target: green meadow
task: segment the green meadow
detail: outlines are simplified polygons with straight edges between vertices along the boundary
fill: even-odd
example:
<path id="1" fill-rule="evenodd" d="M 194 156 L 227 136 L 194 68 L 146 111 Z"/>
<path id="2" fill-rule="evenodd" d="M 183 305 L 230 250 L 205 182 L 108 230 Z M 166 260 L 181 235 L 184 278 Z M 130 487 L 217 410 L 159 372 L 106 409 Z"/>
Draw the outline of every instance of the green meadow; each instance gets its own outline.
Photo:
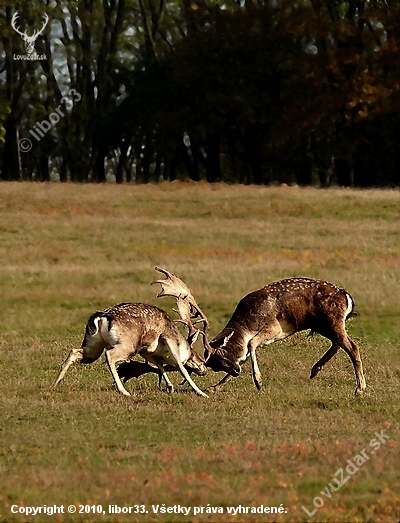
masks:
<path id="1" fill-rule="evenodd" d="M 0 522 L 100 522 L 172 522 L 285 522 L 398 523 L 400 514 L 400 191 L 258 187 L 173 183 L 140 186 L 4 183 L 0 184 L 0 277 L 1 299 L 0 346 L 1 401 L 0 406 Z M 312 366 L 330 346 L 326 339 L 303 332 L 257 351 L 263 382 L 261 392 L 252 383 L 250 362 L 246 362 L 241 376 L 207 399 L 195 395 L 176 372 L 169 375 L 177 390 L 172 395 L 158 389 L 156 375 L 149 375 L 127 382 L 130 398 L 117 394 L 103 356 L 92 365 L 74 365 L 57 388 L 51 386 L 70 349 L 81 345 L 87 319 L 94 311 L 125 301 L 144 302 L 160 306 L 175 317 L 173 298 L 155 298 L 160 288 L 149 285 L 161 275 L 153 270 L 156 265 L 166 268 L 184 280 L 209 318 L 211 335 L 219 333 L 242 296 L 275 280 L 296 276 L 326 279 L 348 290 L 355 300 L 357 315 L 348 322 L 348 332 L 360 346 L 368 389 L 360 397 L 353 396 L 356 384 L 352 363 L 341 350 L 314 380 L 308 379 Z M 203 391 L 224 376 L 210 370 L 206 377 L 193 377 Z M 42 513 L 53 506 L 63 507 L 63 513 Z M 132 513 L 109 513 L 111 504 Z M 42 514 L 28 514 L 27 509 L 41 507 Z M 177 513 L 178 507 L 190 509 L 189 514 Z M 282 508 L 283 512 L 270 513 L 270 507 Z M 77 512 L 67 512 L 72 504 Z"/>

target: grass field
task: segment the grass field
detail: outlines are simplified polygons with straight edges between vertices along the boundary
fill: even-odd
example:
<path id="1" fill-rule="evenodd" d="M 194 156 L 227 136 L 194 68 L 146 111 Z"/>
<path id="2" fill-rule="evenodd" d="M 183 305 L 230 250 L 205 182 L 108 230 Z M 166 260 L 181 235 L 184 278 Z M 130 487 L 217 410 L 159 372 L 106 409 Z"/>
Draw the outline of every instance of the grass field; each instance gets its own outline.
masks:
<path id="1" fill-rule="evenodd" d="M 240 187 L 176 184 L 153 186 L 116 186 L 1 183 L 0 188 L 1 376 L 0 433 L 0 522 L 273 522 L 398 522 L 400 518 L 400 195 L 398 191 Z M 215 335 L 225 324 L 241 296 L 274 280 L 294 276 L 321 277 L 347 289 L 355 298 L 357 314 L 348 324 L 349 333 L 360 344 L 367 384 L 363 397 L 354 397 L 355 379 L 350 359 L 341 351 L 312 382 L 308 378 L 312 366 L 329 347 L 329 341 L 302 332 L 287 340 L 258 350 L 258 359 L 264 379 L 263 390 L 256 391 L 247 362 L 240 377 L 207 399 L 198 397 L 186 385 L 179 389 L 179 375 L 170 375 L 178 391 L 170 395 L 158 390 L 154 374 L 127 382 L 132 397 L 118 396 L 103 357 L 92 365 L 73 366 L 58 389 L 50 387 L 71 347 L 80 346 L 89 314 L 122 301 L 142 301 L 160 306 L 172 314 L 173 299 L 157 299 L 155 264 L 167 268 L 187 282 L 210 321 L 211 335 Z M 46 506 L 49 513 L 54 505 L 63 506 L 65 513 L 28 515 L 27 508 Z M 203 390 L 223 377 L 210 371 L 206 377 L 193 377 Z M 109 514 L 109 505 L 132 508 L 131 514 Z M 283 513 L 250 513 L 258 508 L 282 507 Z M 159 512 L 163 509 L 178 510 L 178 506 L 190 509 L 189 515 Z M 75 515 L 67 512 L 70 505 L 78 507 Z M 236 515 L 227 513 L 232 506 Z"/>

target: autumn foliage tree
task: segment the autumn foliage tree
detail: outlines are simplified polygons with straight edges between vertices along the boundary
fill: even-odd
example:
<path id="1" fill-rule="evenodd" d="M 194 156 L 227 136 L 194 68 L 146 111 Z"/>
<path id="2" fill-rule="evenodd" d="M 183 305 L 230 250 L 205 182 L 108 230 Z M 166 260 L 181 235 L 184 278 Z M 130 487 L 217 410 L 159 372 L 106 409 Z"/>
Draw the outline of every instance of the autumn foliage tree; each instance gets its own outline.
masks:
<path id="1" fill-rule="evenodd" d="M 20 162 L 15 162 L 16 139 L 12 132 L 3 144 L 3 179 L 26 176 L 30 179 L 49 179 L 52 172 L 62 181 L 134 181 L 141 183 L 180 179 L 266 184 L 278 182 L 321 185 L 392 186 L 400 183 L 399 154 L 398 150 L 400 69 L 398 57 L 400 8 L 396 2 L 335 1 L 271 2 L 234 1 L 223 7 L 213 0 L 113 0 L 74 2 L 68 8 L 61 2 L 48 2 L 48 8 L 59 21 L 42 40 L 50 60 L 30 68 L 30 76 L 46 78 L 41 87 L 28 86 L 32 95 L 27 108 L 22 103 L 25 85 L 20 85 L 27 64 L 13 64 L 7 49 L 15 37 L 10 29 L 5 32 L 2 56 L 10 71 L 1 87 L 0 100 L 12 110 L 2 117 L 13 122 L 21 137 L 27 133 L 39 115 L 45 117 L 62 99 L 63 91 L 75 89 L 82 97 L 30 155 L 20 155 Z M 66 72 L 62 82 L 56 70 L 62 55 Z M 11 4 L 2 14 L 8 21 L 12 10 Z M 13 171 L 7 167 L 13 157 Z"/>
<path id="2" fill-rule="evenodd" d="M 131 94 L 116 114 L 123 142 L 131 144 L 138 176 L 143 181 L 159 180 L 160 174 L 167 179 L 188 176 L 194 180 L 260 183 L 280 182 L 328 185 L 334 181 L 344 185 L 395 185 L 399 180 L 397 145 L 399 68 L 396 57 L 398 37 L 395 30 L 396 9 L 377 4 L 366 12 L 364 3 L 293 4 L 280 2 L 276 7 L 242 8 L 228 12 L 205 7 L 186 10 L 188 33 L 174 45 L 174 49 L 136 77 L 131 86 Z"/>

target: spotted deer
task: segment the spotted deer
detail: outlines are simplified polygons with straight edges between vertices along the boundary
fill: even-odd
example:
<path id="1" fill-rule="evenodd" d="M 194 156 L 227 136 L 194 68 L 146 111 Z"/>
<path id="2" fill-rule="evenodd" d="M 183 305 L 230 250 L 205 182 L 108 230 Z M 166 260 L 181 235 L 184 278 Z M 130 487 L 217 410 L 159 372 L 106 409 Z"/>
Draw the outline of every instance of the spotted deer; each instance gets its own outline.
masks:
<path id="1" fill-rule="evenodd" d="M 150 363 L 143 373 L 153 372 L 155 367 L 165 381 L 168 392 L 173 392 L 174 388 L 166 373 L 166 369 L 170 366 L 179 371 L 199 396 L 208 396 L 194 383 L 190 376 L 191 371 L 203 377 L 207 371 L 204 361 L 190 345 L 171 318 L 161 308 L 141 303 L 122 303 L 91 315 L 87 323 L 84 338 L 80 349 L 72 349 L 62 366 L 54 385 L 58 385 L 72 364 L 76 362 L 89 364 L 95 361 L 105 352 L 107 363 L 119 392 L 130 397 L 130 393 L 125 388 L 117 372 L 116 363 L 128 361 L 138 355 L 142 357 Z"/>
<path id="2" fill-rule="evenodd" d="M 305 330 L 320 334 L 330 340 L 332 344 L 330 348 L 312 368 L 310 378 L 314 378 L 341 347 L 349 356 L 353 364 L 357 383 L 356 394 L 361 394 L 366 387 L 359 347 L 346 333 L 345 322 L 353 314 L 354 300 L 348 292 L 327 281 L 304 278 L 291 278 L 276 282 L 250 293 L 240 300 L 231 318 L 221 332 L 209 342 L 208 337 L 209 321 L 196 302 L 190 290 L 182 280 L 164 269 L 155 268 L 166 275 L 167 279 L 155 281 L 161 285 L 163 290 L 157 296 L 172 296 L 176 298 L 181 321 L 187 326 L 189 333 L 188 338 L 192 344 L 200 333 L 203 337 L 204 353 L 206 366 L 217 372 L 222 371 L 228 373 L 217 384 L 208 388 L 210 392 L 219 391 L 228 380 L 241 374 L 241 366 L 250 355 L 254 384 L 260 390 L 262 386 L 262 378 L 256 358 L 256 349 L 261 345 L 267 345 L 286 338 L 298 332 Z M 138 366 L 132 362 L 121 368 L 125 379 L 139 376 L 148 372 L 154 372 L 154 369 Z M 204 324 L 202 331 L 194 325 L 199 322 Z"/>
<path id="3" fill-rule="evenodd" d="M 232 316 L 222 331 L 209 342 L 210 347 L 205 350 L 206 365 L 215 371 L 223 371 L 227 373 L 223 379 L 208 390 L 217 392 L 230 378 L 240 375 L 242 363 L 250 356 L 252 365 L 252 374 L 255 385 L 259 390 L 262 385 L 262 378 L 256 358 L 256 349 L 261 345 L 266 345 L 286 338 L 300 331 L 309 329 L 331 340 L 332 346 L 312 368 L 310 378 L 314 378 L 341 347 L 350 358 L 353 364 L 357 383 L 356 394 L 362 393 L 366 386 L 359 347 L 346 333 L 345 322 L 353 314 L 354 302 L 349 293 L 327 281 L 304 278 L 289 278 L 268 285 L 247 295 L 240 300 Z"/>
<path id="4" fill-rule="evenodd" d="M 176 311 L 180 317 L 174 321 L 185 325 L 188 330 L 187 341 L 191 350 L 198 356 L 193 347 L 200 334 L 202 336 L 204 349 L 211 348 L 208 343 L 208 320 L 196 302 L 190 290 L 183 281 L 165 269 L 157 267 L 154 268 L 168 277 L 156 281 L 152 284 L 160 284 L 161 290 L 156 297 L 171 296 L 176 299 L 178 310 Z M 131 359 L 122 363 L 118 367 L 117 372 L 119 377 L 124 383 L 132 378 L 137 378 L 145 374 L 150 373 L 158 374 L 159 378 L 158 384 L 160 389 L 163 375 L 162 371 L 166 372 L 179 371 L 178 367 L 170 362 L 164 365 L 162 369 L 147 358 L 146 363 Z M 191 366 L 185 365 L 189 375 L 193 372 L 196 372 L 196 367 L 192 365 Z M 195 324 L 199 322 L 204 322 L 203 330 L 198 329 Z M 197 372 L 197 374 L 204 375 L 204 367 L 201 367 L 202 373 Z"/>

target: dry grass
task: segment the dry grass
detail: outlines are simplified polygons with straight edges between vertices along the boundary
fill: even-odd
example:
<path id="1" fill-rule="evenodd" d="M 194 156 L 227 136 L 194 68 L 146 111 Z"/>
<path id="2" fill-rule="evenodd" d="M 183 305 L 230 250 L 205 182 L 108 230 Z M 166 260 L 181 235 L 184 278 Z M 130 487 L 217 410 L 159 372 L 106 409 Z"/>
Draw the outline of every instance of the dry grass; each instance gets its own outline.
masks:
<path id="1" fill-rule="evenodd" d="M 146 504 L 149 515 L 79 515 L 37 516 L 31 521 L 169 521 L 240 521 L 396 522 L 400 513 L 398 457 L 400 356 L 398 351 L 400 299 L 399 264 L 400 259 L 399 191 L 361 191 L 170 184 L 158 186 L 119 186 L 3 184 L 0 203 L 2 318 L 1 330 L 2 400 L 0 407 L 0 522 L 27 521 L 25 515 L 10 515 L 12 504 L 31 506 L 77 503 L 130 506 Z M 246 293 L 276 279 L 298 275 L 328 279 L 352 292 L 359 314 L 349 325 L 350 332 L 361 345 L 368 387 L 363 398 L 353 398 L 355 380 L 349 359 L 340 353 L 312 383 L 308 378 L 311 367 L 328 346 L 319 336 L 307 340 L 304 333 L 258 352 L 265 388 L 257 393 L 248 372 L 205 401 L 185 389 L 170 396 L 157 390 L 154 375 L 130 382 L 132 398 L 118 396 L 104 362 L 72 369 L 56 391 L 49 387 L 70 347 L 80 344 L 85 323 L 92 311 L 123 301 L 145 301 L 171 310 L 172 300 L 156 300 L 156 289 L 148 284 L 157 277 L 153 266 L 164 266 L 186 280 L 210 318 L 213 335 L 224 325 L 238 300 Z M 309 519 L 301 507 L 313 508 L 313 500 L 346 462 L 368 445 L 375 432 L 383 430 L 390 438 L 368 462 Z M 271 516 L 212 514 L 160 516 L 152 513 L 151 504 L 227 507 L 284 504 L 287 514 Z M 195 381 L 203 388 L 220 378 L 212 373 Z"/>

